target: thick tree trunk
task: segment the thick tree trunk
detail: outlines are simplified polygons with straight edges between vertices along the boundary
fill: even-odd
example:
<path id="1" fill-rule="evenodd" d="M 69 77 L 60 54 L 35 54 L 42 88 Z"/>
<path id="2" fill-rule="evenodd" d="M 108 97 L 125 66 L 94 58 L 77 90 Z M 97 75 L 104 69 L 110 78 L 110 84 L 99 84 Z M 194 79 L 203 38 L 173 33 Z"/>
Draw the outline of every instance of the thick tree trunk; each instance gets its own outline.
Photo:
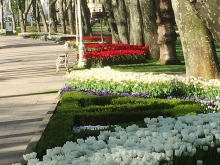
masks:
<path id="1" fill-rule="evenodd" d="M 150 48 L 150 56 L 153 58 L 157 60 L 159 60 L 160 55 L 160 51 L 159 46 L 157 42 L 158 38 L 157 29 L 158 28 L 156 22 L 156 9 L 155 2 L 151 0 L 139 0 L 141 9 L 142 19 L 143 23 L 142 24 L 143 34 L 144 45 L 148 45 Z"/>
<path id="2" fill-rule="evenodd" d="M 157 12 L 157 19 L 156 21 L 158 25 L 158 43 L 160 47 L 160 55 L 159 64 L 163 64 L 161 65 L 168 64 L 179 64 L 181 63 L 179 59 L 177 57 L 176 51 L 175 44 L 177 37 L 177 35 L 174 28 L 175 22 L 174 15 L 171 3 L 171 0 L 156 0 Z"/>
<path id="3" fill-rule="evenodd" d="M 127 13 L 125 4 L 124 0 L 111 0 L 112 4 L 111 5 L 115 20 L 115 22 L 117 26 L 117 33 L 119 37 L 119 42 L 125 43 L 129 43 L 128 27 L 126 26 L 128 25 L 127 20 L 128 13 Z"/>
<path id="4" fill-rule="evenodd" d="M 86 0 L 82 0 L 81 3 L 82 14 L 83 22 L 84 28 L 83 26 L 84 32 L 84 34 L 87 35 L 92 35 L 92 26 L 91 28 L 90 20 L 91 16 L 90 15 L 90 11 L 87 5 L 87 1 Z"/>
<path id="5" fill-rule="evenodd" d="M 205 26 L 203 22 L 197 17 L 190 4 L 189 0 L 172 0 L 172 5 L 174 10 L 176 22 L 177 23 L 180 34 L 184 55 L 186 67 L 186 76 L 188 77 L 192 76 L 197 77 L 202 77 L 207 79 L 218 78 L 220 77 L 219 67 L 216 61 L 216 53 L 214 47 L 213 41 L 209 31 Z"/>
<path id="6" fill-rule="evenodd" d="M 74 19 L 75 21 L 75 14 L 74 9 L 75 11 L 75 6 L 72 6 L 72 2 L 74 1 L 71 0 L 67 0 L 67 10 L 69 23 L 70 29 L 70 34 L 74 34 L 75 32 Z"/>
<path id="7" fill-rule="evenodd" d="M 142 29 L 143 24 L 140 5 L 139 2 L 139 0 L 126 0 L 126 3 L 127 9 L 130 9 L 126 12 L 128 12 L 127 16 L 131 18 L 129 18 L 130 26 L 129 24 L 130 28 L 129 30 L 130 32 L 130 44 L 139 45 L 144 45 L 144 41 L 143 36 L 144 35 Z"/>
<path id="8" fill-rule="evenodd" d="M 210 31 L 212 34 L 215 40 L 220 44 L 220 30 L 219 26 L 220 22 L 219 14 L 220 1 L 218 0 L 205 1 L 201 1 L 191 0 L 190 3 L 198 17 L 199 17 Z"/>
<path id="9" fill-rule="evenodd" d="M 110 29 L 111 30 L 112 38 L 112 43 L 116 43 L 120 42 L 120 40 L 119 36 L 116 22 L 112 8 L 112 5 L 111 0 L 102 0 L 102 3 L 105 9 L 105 11 L 109 11 L 109 16 L 108 20 Z"/>

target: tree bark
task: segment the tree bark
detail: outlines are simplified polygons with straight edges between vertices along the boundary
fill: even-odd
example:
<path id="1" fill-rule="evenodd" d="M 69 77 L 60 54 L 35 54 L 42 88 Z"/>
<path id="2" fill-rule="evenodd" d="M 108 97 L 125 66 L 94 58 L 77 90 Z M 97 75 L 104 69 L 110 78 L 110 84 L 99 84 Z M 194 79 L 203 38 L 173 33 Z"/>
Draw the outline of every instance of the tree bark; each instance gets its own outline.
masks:
<path id="1" fill-rule="evenodd" d="M 91 15 L 90 17 L 90 11 L 87 5 L 87 1 L 86 0 L 82 0 L 81 3 L 81 9 L 83 21 L 84 28 L 83 26 L 84 32 L 84 34 L 87 35 L 92 35 L 92 30 L 90 22 Z"/>
<path id="2" fill-rule="evenodd" d="M 3 0 L 0 0 L 1 16 L 1 32 L 4 28 L 4 15 L 3 4 Z"/>
<path id="3" fill-rule="evenodd" d="M 160 51 L 159 46 L 157 42 L 158 38 L 157 30 L 156 17 L 156 10 L 155 1 L 149 0 L 139 0 L 140 4 L 142 19 L 143 23 L 142 24 L 143 35 L 144 45 L 148 45 L 150 49 L 150 56 L 154 59 L 159 60 L 160 55 Z"/>
<path id="4" fill-rule="evenodd" d="M 67 33 L 66 29 L 65 18 L 65 14 L 63 6 L 63 1 L 65 0 L 58 0 L 59 10 L 60 24 L 61 22 L 62 33 L 65 34 Z"/>
<path id="5" fill-rule="evenodd" d="M 220 31 L 219 26 L 220 22 L 219 13 L 218 15 L 219 11 L 220 2 L 219 0 L 205 1 L 200 1 L 192 0 L 190 1 L 188 0 L 193 8 L 198 17 L 199 17 L 210 31 L 212 34 L 214 39 L 220 44 Z"/>
<path id="6" fill-rule="evenodd" d="M 9 4 L 9 10 L 11 13 L 12 17 L 13 31 L 16 31 L 16 26 L 15 15 L 13 11 L 12 6 L 11 0 L 7 1 L 9 2 L 8 6 Z"/>
<path id="7" fill-rule="evenodd" d="M 186 68 L 186 76 L 188 77 L 192 76 L 197 77 L 202 77 L 206 79 L 218 78 L 220 77 L 219 66 L 216 60 L 217 55 L 216 54 L 212 37 L 210 33 L 202 21 L 197 17 L 190 4 L 189 0 L 171 0 L 175 15 L 175 19 L 179 29 L 182 46 L 185 60 Z"/>
<path id="8" fill-rule="evenodd" d="M 172 7 L 171 2 L 170 0 L 156 0 L 157 12 L 156 11 L 157 16 L 157 20 L 156 20 L 158 27 L 158 43 L 160 47 L 160 58 L 158 62 L 163 65 L 170 64 L 179 64 L 181 63 L 179 59 L 177 57 L 176 51 L 175 44 L 177 37 L 177 35 L 174 28 L 175 22 L 174 15 Z"/>
<path id="9" fill-rule="evenodd" d="M 56 13 L 57 15 L 56 4 L 57 0 L 50 0 L 49 6 L 50 14 L 49 12 L 50 16 L 51 30 L 51 32 L 57 33 L 58 32 L 57 29 L 57 22 L 58 24 Z"/>
<path id="10" fill-rule="evenodd" d="M 75 19 L 75 14 L 74 9 L 75 11 L 75 6 L 71 5 L 74 4 L 72 0 L 67 0 L 67 10 L 69 23 L 70 29 L 70 34 L 74 34 L 75 32 L 75 25 L 74 27 Z"/>
<path id="11" fill-rule="evenodd" d="M 128 29 L 127 24 L 128 26 L 127 19 L 128 13 L 127 13 L 125 4 L 124 0 L 112 0 L 111 3 L 112 1 L 111 5 L 115 20 L 115 22 L 117 26 L 117 33 L 119 37 L 119 41 L 117 42 L 127 43 L 125 44 L 129 43 L 129 38 Z"/>
<path id="12" fill-rule="evenodd" d="M 21 0 L 17 0 L 18 8 L 19 19 L 20 23 L 21 31 L 22 33 L 26 32 L 26 27 L 24 21 L 25 21 L 23 17 L 23 13 L 24 15 L 23 11 L 22 4 Z"/>
<path id="13" fill-rule="evenodd" d="M 27 15 L 30 9 L 30 7 L 32 4 L 33 0 L 27 0 L 23 3 L 25 4 L 23 4 L 22 0 L 17 0 L 18 10 L 20 21 L 21 31 L 22 33 L 26 32 L 26 31 Z"/>
<path id="14" fill-rule="evenodd" d="M 45 16 L 41 2 L 41 0 L 37 0 L 37 4 L 41 18 L 44 28 L 45 32 L 49 32 L 49 28 L 48 28 Z"/>
<path id="15" fill-rule="evenodd" d="M 143 36 L 144 35 L 142 29 L 142 18 L 140 5 L 139 0 L 126 0 L 125 3 L 127 7 L 128 11 L 126 12 L 130 14 L 126 15 L 129 17 L 130 22 L 129 26 L 130 40 L 130 44 L 139 45 L 144 45 L 144 41 Z"/>
<path id="16" fill-rule="evenodd" d="M 111 31 L 112 37 L 112 43 L 116 43 L 120 42 L 119 33 L 118 35 L 118 30 L 115 17 L 114 18 L 114 13 L 113 13 L 111 0 L 102 0 L 102 3 L 105 9 L 105 11 L 108 11 L 109 12 L 109 16 L 108 20 L 109 24 L 109 27 Z"/>

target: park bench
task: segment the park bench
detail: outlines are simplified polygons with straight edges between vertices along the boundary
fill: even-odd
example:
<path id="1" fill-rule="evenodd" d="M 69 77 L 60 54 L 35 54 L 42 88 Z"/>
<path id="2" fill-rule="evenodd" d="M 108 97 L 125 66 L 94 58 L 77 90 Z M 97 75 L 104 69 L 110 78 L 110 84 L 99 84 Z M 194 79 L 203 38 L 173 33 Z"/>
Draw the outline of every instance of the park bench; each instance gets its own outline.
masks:
<path id="1" fill-rule="evenodd" d="M 69 71 L 68 66 L 68 53 L 64 54 L 59 54 L 56 60 L 56 70 L 57 74 L 60 68 L 61 67 L 65 67 L 67 71 Z"/>

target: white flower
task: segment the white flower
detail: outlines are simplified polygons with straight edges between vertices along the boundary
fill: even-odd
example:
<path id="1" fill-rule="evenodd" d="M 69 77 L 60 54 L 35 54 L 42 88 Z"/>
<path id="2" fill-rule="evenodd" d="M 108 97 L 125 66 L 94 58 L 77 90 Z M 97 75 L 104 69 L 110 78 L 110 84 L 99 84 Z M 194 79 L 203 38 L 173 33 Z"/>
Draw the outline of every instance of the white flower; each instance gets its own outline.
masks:
<path id="1" fill-rule="evenodd" d="M 23 155 L 24 160 L 27 161 L 31 159 L 36 159 L 37 154 L 38 153 L 34 152 L 29 154 Z"/>
<path id="2" fill-rule="evenodd" d="M 201 160 L 197 160 L 197 165 L 202 165 L 203 163 L 203 161 Z"/>

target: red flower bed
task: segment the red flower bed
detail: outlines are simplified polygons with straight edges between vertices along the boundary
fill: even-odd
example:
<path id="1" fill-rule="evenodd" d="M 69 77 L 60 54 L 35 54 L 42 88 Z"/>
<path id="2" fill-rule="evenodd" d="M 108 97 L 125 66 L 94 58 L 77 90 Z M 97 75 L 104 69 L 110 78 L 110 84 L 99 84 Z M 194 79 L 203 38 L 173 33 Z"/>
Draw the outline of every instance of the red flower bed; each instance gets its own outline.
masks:
<path id="1" fill-rule="evenodd" d="M 84 54 L 84 58 L 86 61 L 86 67 L 88 68 L 92 67 L 96 67 L 119 64 L 141 63 L 145 62 L 147 57 L 147 53 L 149 52 L 149 46 L 143 46 L 124 44 L 98 44 L 90 43 L 85 45 L 86 52 Z"/>
<path id="2" fill-rule="evenodd" d="M 94 50 L 98 51 L 111 50 L 116 50 L 131 49 L 140 50 L 149 51 L 149 46 L 133 45 L 120 43 L 118 44 L 113 44 L 99 43 L 101 44 L 95 43 L 85 43 L 85 50 L 88 51 Z"/>
<path id="3" fill-rule="evenodd" d="M 101 41 L 101 36 L 83 36 L 83 40 L 88 41 L 90 41 L 93 42 L 91 41 L 96 42 Z M 65 41 L 69 41 L 76 40 L 76 36 L 63 36 L 62 35 L 61 40 Z M 110 42 L 112 41 L 112 38 L 108 37 L 103 37 L 103 39 L 104 41 L 109 43 Z"/>
<path id="4" fill-rule="evenodd" d="M 143 50 L 135 50 L 129 49 L 131 50 L 114 50 L 98 51 L 91 51 L 85 52 L 84 57 L 86 59 L 90 58 L 91 59 L 102 60 L 106 58 L 106 59 L 110 58 L 114 58 L 120 56 L 122 56 L 127 57 L 135 55 L 138 56 L 143 56 L 147 53 Z"/>

